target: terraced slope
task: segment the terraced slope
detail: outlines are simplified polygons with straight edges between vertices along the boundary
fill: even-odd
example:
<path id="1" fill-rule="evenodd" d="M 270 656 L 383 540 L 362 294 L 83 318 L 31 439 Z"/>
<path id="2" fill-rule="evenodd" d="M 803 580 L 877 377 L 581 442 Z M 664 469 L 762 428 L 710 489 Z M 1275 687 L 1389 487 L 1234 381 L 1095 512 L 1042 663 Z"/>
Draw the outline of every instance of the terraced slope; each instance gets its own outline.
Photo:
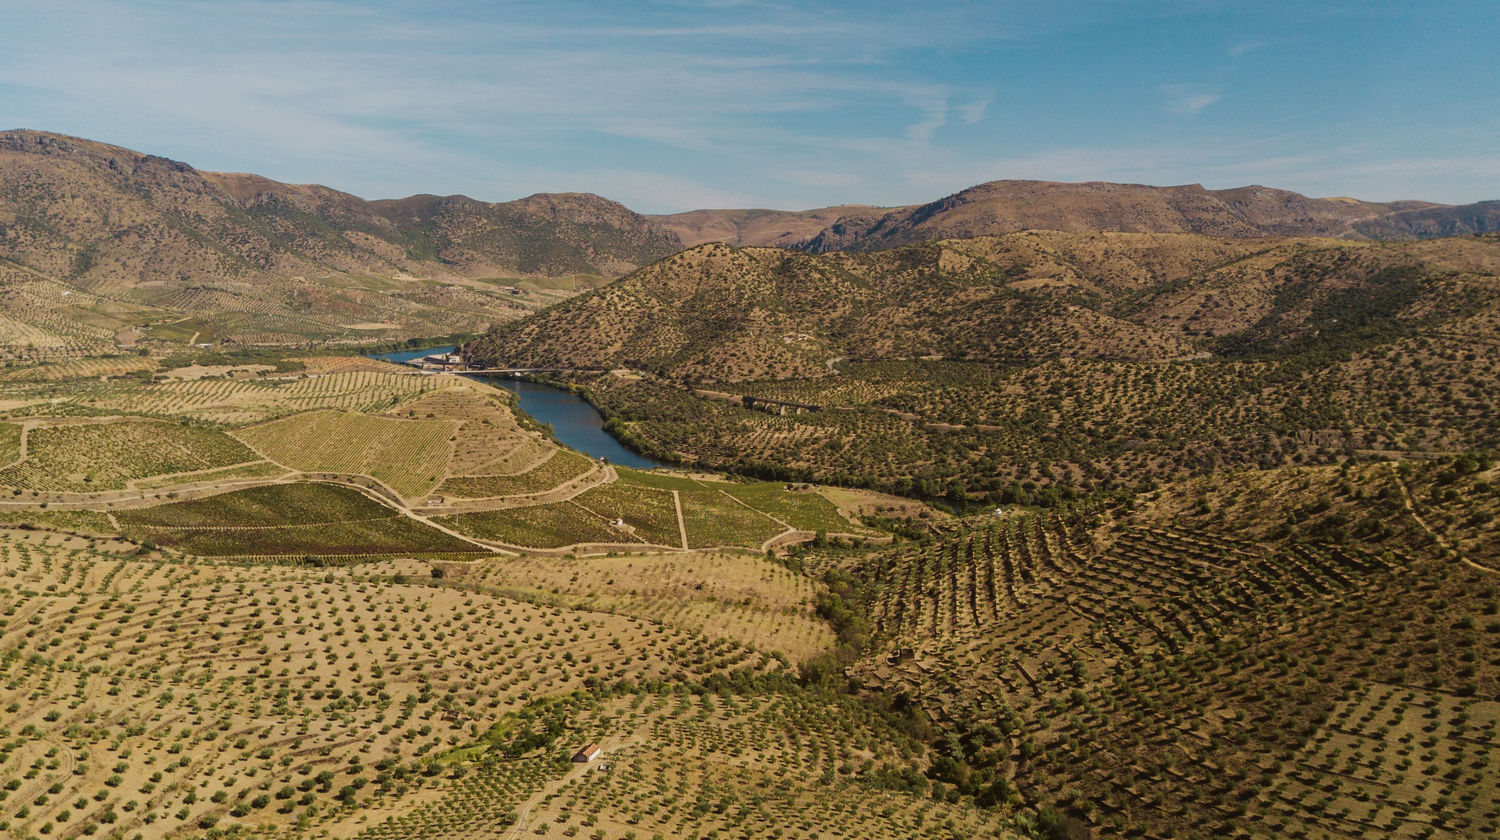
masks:
<path id="1" fill-rule="evenodd" d="M 387 417 L 331 411 L 305 413 L 259 425 L 239 429 L 235 434 L 270 460 L 299 471 L 369 475 L 384 482 L 404 498 L 423 496 L 442 480 L 452 454 L 452 439 L 458 427 L 453 422 L 439 419 L 403 420 Z"/>
<path id="2" fill-rule="evenodd" d="M 83 493 L 124 489 L 134 481 L 160 476 L 191 473 L 263 460 L 259 455 L 222 431 L 128 417 L 119 422 L 78 422 L 34 425 L 26 430 L 26 456 L 0 471 L 0 484 L 22 490 Z"/>
<path id="3" fill-rule="evenodd" d="M 1008 516 L 970 523 L 935 542 L 846 561 L 827 577 L 839 596 L 824 606 L 855 640 L 845 605 L 859 603 L 873 642 L 851 671 L 863 690 L 919 706 L 946 743 L 929 772 L 984 802 L 1026 801 L 1054 808 L 1105 835 L 1354 838 L 1377 832 L 1391 836 L 1489 836 L 1500 824 L 1496 785 L 1484 757 L 1500 745 L 1500 622 L 1494 619 L 1500 582 L 1493 544 L 1461 537 L 1460 521 L 1490 533 L 1499 499 L 1471 467 L 1435 465 L 1394 470 L 1384 466 L 1245 474 L 1168 488 L 1113 516 L 1088 511 Z M 1271 527 L 1270 507 L 1301 526 L 1263 535 L 1224 526 L 1244 512 L 1240 504 L 1256 506 L 1252 519 Z M 1404 506 L 1406 498 L 1423 498 L 1423 519 Z M 1383 527 L 1355 530 L 1362 515 Z"/>

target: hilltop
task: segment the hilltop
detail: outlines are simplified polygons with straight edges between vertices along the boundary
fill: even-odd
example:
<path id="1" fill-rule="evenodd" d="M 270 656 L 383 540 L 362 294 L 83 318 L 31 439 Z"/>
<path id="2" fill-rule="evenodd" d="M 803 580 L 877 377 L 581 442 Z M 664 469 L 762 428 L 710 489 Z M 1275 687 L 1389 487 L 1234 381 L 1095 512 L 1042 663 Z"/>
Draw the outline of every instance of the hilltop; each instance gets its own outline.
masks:
<path id="1" fill-rule="evenodd" d="M 1485 394 L 1495 387 L 1496 323 L 1500 321 L 1500 240 L 1492 236 L 1395 243 L 1279 237 L 1252 239 L 1163 234 L 1025 232 L 1006 236 L 932 242 L 867 254 L 812 255 L 775 249 L 701 245 L 526 319 L 499 326 L 464 349 L 481 363 L 614 370 L 605 374 L 571 373 L 630 445 L 661 458 L 768 477 L 875 487 L 968 505 L 1137 486 L 1228 469 L 1318 463 L 1374 452 L 1400 457 L 1492 448 L 1497 430 Z"/>
<path id="2" fill-rule="evenodd" d="M 715 242 L 737 245 L 798 248 L 834 225 L 846 225 L 857 219 L 873 222 L 895 209 L 861 205 L 841 205 L 804 211 L 787 211 L 768 209 L 705 209 L 651 217 L 677 235 L 685 247 Z"/>
<path id="3" fill-rule="evenodd" d="M 324 186 L 284 184 L 253 174 L 204 172 L 184 163 L 96 142 L 40 132 L 13 131 L 0 134 L 0 286 L 6 318 L 0 340 L 5 354 L 40 357 L 96 353 L 158 341 L 268 344 L 409 337 L 479 330 L 678 250 L 677 236 L 614 202 L 592 195 L 538 195 L 499 205 L 459 196 L 417 196 L 393 201 L 368 201 Z"/>
<path id="4" fill-rule="evenodd" d="M 810 255 L 778 249 L 703 245 L 662 260 L 604 288 L 520 321 L 502 325 L 466 350 L 473 359 L 523 365 L 645 368 L 673 378 L 722 381 L 826 375 L 832 358 L 868 361 L 933 357 L 977 361 L 1034 361 L 1059 358 L 1159 360 L 1271 350 L 1298 342 L 1327 341 L 1377 320 L 1408 323 L 1465 318 L 1495 309 L 1500 240 L 1450 239 L 1427 243 L 1362 243 L 1330 239 L 1210 237 L 1192 234 L 1061 233 L 1032 231 L 1004 236 L 930 242 L 875 253 Z"/>
<path id="5" fill-rule="evenodd" d="M 360 271 L 428 277 L 514 275 L 557 276 L 582 272 L 613 276 L 678 249 L 676 236 L 616 203 L 592 194 L 537 195 L 497 205 L 460 196 L 420 195 L 402 199 L 370 201 L 323 186 L 286 184 L 253 174 L 200 171 L 187 164 L 110 145 L 43 132 L 13 131 L 0 134 L 0 200 L 6 224 L 7 258 L 56 274 L 84 279 L 147 282 L 170 277 L 173 270 L 190 272 L 198 279 L 232 279 L 257 271 L 280 275 Z M 176 265 L 147 272 L 132 265 L 144 255 L 154 264 L 172 256 Z"/>
<path id="6" fill-rule="evenodd" d="M 1165 186 L 1095 182 L 1072 183 L 1030 180 L 1000 180 L 977 185 L 923 205 L 884 208 L 861 205 L 847 205 L 802 211 L 748 210 L 702 210 L 654 217 L 689 245 L 712 241 L 745 246 L 770 245 L 817 252 L 876 250 L 930 240 L 1004 234 L 1026 230 L 1194 233 L 1226 237 L 1301 236 L 1365 239 L 1420 239 L 1500 231 L 1500 204 L 1490 201 L 1456 207 L 1420 201 L 1372 202 L 1348 198 L 1313 198 L 1289 191 L 1256 185 L 1212 191 L 1199 185 Z"/>
<path id="7" fill-rule="evenodd" d="M 1323 200 L 1263 187 L 1214 190 L 1089 182 L 995 181 L 916 207 L 844 205 L 806 211 L 708 210 L 648 217 L 592 193 L 540 194 L 497 204 L 459 195 L 368 200 L 321 185 L 283 183 L 255 174 L 205 171 L 167 158 L 94 141 L 44 132 L 15 130 L 0 137 L 0 357 L 55 359 L 182 344 L 277 345 L 384 340 L 484 331 L 706 242 L 775 247 L 751 260 L 813 271 L 901 273 L 877 264 L 923 257 L 832 258 L 829 264 L 799 262 L 784 252 L 861 254 L 941 240 L 1004 236 L 1019 232 L 1198 234 L 1218 241 L 1172 245 L 1169 263 L 1207 265 L 1185 251 L 1202 244 L 1210 255 L 1247 247 L 1220 244 L 1276 237 L 1405 240 L 1482 233 L 1500 228 L 1500 201 L 1456 207 L 1417 201 L 1381 203 L 1339 198 Z M 1055 295 L 1048 306 L 1001 317 L 1007 325 L 1024 315 L 1020 337 L 1006 346 L 968 347 L 967 354 L 1031 357 L 1035 339 L 1118 346 L 1120 358 L 1186 352 L 1185 341 L 1082 300 L 1060 304 Z M 759 332 L 798 336 L 830 325 L 775 314 L 782 302 L 755 308 Z M 954 259 L 1028 272 L 1029 256 L 994 256 L 948 245 Z M 770 367 L 753 361 L 733 376 L 774 375 L 777 366 L 805 369 L 793 351 Z M 937 294 L 929 303 L 960 316 L 975 302 Z M 689 307 L 709 320 L 687 325 L 689 334 L 720 322 L 712 311 Z M 933 334 L 918 355 L 952 355 Z M 670 325 L 636 325 L 625 331 L 673 331 Z M 676 339 L 658 335 L 645 343 L 670 346 Z M 909 318 L 932 321 L 919 306 Z M 681 313 L 665 312 L 660 320 L 675 323 Z M 711 363 L 694 374 L 715 377 Z M 1092 266 L 1072 272 L 1089 278 Z M 998 334 L 994 323 L 978 331 Z"/>

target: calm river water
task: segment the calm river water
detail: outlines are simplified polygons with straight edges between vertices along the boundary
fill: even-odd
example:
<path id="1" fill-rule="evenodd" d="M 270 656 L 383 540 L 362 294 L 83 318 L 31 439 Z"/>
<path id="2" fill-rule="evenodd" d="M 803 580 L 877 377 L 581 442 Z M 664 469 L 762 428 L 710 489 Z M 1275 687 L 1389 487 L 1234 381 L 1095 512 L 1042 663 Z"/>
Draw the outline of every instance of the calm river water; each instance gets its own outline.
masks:
<path id="1" fill-rule="evenodd" d="M 551 424 L 557 439 L 568 447 L 596 458 L 604 458 L 613 464 L 640 469 L 663 467 L 667 464 L 629 450 L 604 430 L 602 418 L 594 407 L 572 392 L 546 385 L 504 377 L 478 377 L 490 384 L 515 392 L 518 396 L 520 409 L 539 422 Z M 395 362 L 403 362 L 429 355 L 452 352 L 452 345 L 374 355 L 374 358 Z"/>

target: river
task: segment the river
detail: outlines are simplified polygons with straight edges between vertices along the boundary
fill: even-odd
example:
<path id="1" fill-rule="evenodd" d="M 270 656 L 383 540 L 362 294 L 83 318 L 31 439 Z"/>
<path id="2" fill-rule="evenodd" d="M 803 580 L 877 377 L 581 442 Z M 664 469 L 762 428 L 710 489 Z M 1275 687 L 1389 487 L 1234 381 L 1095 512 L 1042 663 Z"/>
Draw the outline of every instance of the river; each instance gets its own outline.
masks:
<path id="1" fill-rule="evenodd" d="M 566 446 L 593 457 L 606 459 L 612 464 L 639 469 L 651 469 L 669 466 L 663 462 L 631 451 L 605 431 L 603 419 L 595 408 L 573 392 L 543 384 L 498 376 L 476 378 L 518 394 L 520 410 L 540 423 L 550 423 L 557 439 Z M 400 363 L 429 355 L 450 353 L 456 348 L 451 345 L 373 355 L 374 358 Z"/>

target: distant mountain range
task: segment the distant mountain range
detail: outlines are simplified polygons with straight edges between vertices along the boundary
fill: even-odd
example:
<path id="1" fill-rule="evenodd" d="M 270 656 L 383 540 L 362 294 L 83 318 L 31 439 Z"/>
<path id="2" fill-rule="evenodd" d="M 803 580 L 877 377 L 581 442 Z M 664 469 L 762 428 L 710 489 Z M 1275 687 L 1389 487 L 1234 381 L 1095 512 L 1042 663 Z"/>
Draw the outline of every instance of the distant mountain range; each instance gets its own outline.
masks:
<path id="1" fill-rule="evenodd" d="M 921 206 L 886 208 L 852 205 L 797 212 L 762 210 L 703 210 L 653 217 L 689 246 L 714 241 L 738 245 L 773 245 L 820 253 L 835 251 L 870 251 L 930 240 L 1004 234 L 1024 230 L 1196 233 L 1223 237 L 1308 236 L 1366 239 L 1420 239 L 1500 231 L 1500 200 L 1453 206 L 1419 201 L 1369 202 L 1348 198 L 1310 198 L 1294 192 L 1257 186 L 1212 191 L 1197 185 L 1162 187 L 1102 182 L 1071 183 L 1011 180 L 985 183 Z"/>
<path id="2" fill-rule="evenodd" d="M 1357 239 L 1423 239 L 1500 230 L 1500 201 L 1454 207 L 1418 201 L 1375 203 L 1342 198 L 1318 199 L 1262 187 L 1216 190 L 1103 183 L 993 181 L 922 206 L 893 208 L 847 205 L 806 211 L 706 210 L 650 217 L 593 194 L 540 194 L 502 204 L 434 194 L 373 202 L 323 186 L 283 184 L 257 175 L 200 171 L 187 164 L 98 142 L 37 131 L 0 132 L 0 356 L 90 352 L 143 340 L 276 342 L 406 337 L 478 330 L 522 315 L 700 244 L 766 245 L 818 254 L 877 251 L 929 241 L 1004 235 L 1024 230 L 1201 234 L 1221 238 L 1288 236 Z"/>
<path id="3" fill-rule="evenodd" d="M 328 272 L 426 276 L 556 276 L 579 273 L 615 276 L 680 249 L 678 237 L 617 203 L 589 194 L 538 195 L 497 205 L 460 196 L 419 195 L 397 200 L 369 201 L 322 186 L 285 184 L 255 175 L 199 171 L 186 164 L 101 143 L 39 132 L 15 131 L 0 134 L 0 256 L 61 276 L 89 278 L 108 273 L 132 281 L 170 280 L 185 273 L 196 279 L 237 278 L 258 272 L 312 276 Z"/>
<path id="4" fill-rule="evenodd" d="M 539 195 L 497 205 L 459 196 L 423 196 L 372 202 L 325 187 L 283 184 L 256 175 L 204 172 L 183 163 L 96 142 L 40 132 L 0 132 L 0 356 L 48 358 L 134 347 L 141 342 L 281 344 L 331 340 L 397 339 L 481 330 L 680 250 L 680 241 L 668 230 L 612 201 L 588 194 Z M 536 280 L 520 290 L 518 277 Z"/>

